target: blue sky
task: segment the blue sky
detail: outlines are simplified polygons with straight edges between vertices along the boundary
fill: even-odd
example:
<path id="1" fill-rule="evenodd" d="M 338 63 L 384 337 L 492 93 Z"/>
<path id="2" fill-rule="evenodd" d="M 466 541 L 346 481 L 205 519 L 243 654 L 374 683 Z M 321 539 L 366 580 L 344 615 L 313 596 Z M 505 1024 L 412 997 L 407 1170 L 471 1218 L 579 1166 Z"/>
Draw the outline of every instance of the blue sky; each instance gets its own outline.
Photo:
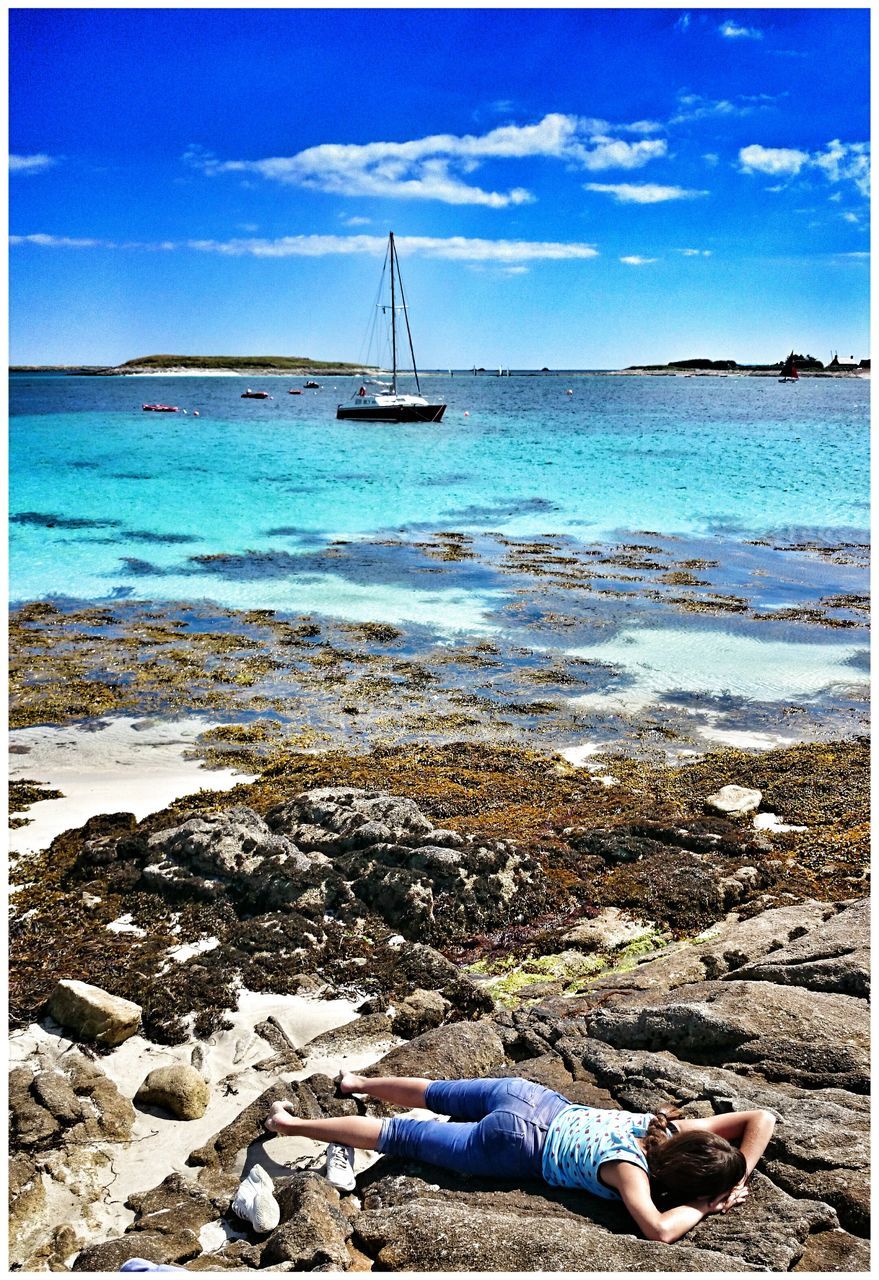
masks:
<path id="1" fill-rule="evenodd" d="M 605 367 L 702 355 L 746 360 L 776 359 L 793 346 L 821 357 L 868 354 L 869 12 L 865 9 L 702 9 L 262 10 L 12 10 L 10 36 L 10 358 L 15 363 L 114 362 L 152 352 L 301 354 L 324 359 L 361 359 L 388 229 L 397 233 L 419 362 L 431 366 Z"/>

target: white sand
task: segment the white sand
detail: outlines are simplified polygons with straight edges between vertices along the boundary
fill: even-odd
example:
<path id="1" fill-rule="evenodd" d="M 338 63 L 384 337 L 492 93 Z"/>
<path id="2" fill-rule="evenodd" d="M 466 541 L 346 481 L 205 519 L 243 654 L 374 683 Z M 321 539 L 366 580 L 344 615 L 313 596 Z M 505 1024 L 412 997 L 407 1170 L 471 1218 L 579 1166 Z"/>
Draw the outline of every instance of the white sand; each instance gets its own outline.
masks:
<path id="1" fill-rule="evenodd" d="M 10 852 L 32 852 L 46 848 L 57 835 L 100 813 L 132 812 L 138 820 L 169 805 L 175 799 L 206 789 L 228 789 L 255 777 L 228 769 L 206 769 L 199 761 L 182 758 L 201 732 L 224 721 L 190 717 L 173 721 L 121 718 L 93 722 L 94 728 L 77 725 L 58 727 L 39 726 L 11 732 L 10 778 L 36 780 L 62 792 L 64 799 L 39 801 L 22 815 L 32 822 L 9 832 Z"/>
<path id="2" fill-rule="evenodd" d="M 362 1051 L 309 1060 L 304 1070 L 277 1074 L 255 1071 L 255 1064 L 274 1055 L 272 1047 L 252 1030 L 256 1024 L 274 1015 L 296 1047 L 357 1017 L 353 1002 L 255 993 L 244 990 L 239 993 L 238 1008 L 227 1015 L 233 1027 L 198 1042 L 205 1056 L 201 1071 L 212 1089 L 206 1116 L 197 1121 L 178 1121 L 138 1110 L 130 1141 L 95 1145 L 109 1157 L 108 1164 L 90 1173 L 90 1182 L 82 1186 L 85 1201 L 95 1200 L 84 1212 L 71 1202 L 71 1188 L 43 1176 L 51 1195 L 34 1229 L 44 1237 L 53 1225 L 70 1221 L 77 1229 L 83 1244 L 113 1238 L 123 1232 L 135 1216 L 124 1201 L 133 1193 L 154 1187 L 173 1171 L 195 1179 L 199 1169 L 185 1165 L 190 1152 L 205 1143 L 279 1079 L 293 1081 L 321 1072 L 333 1077 L 341 1070 L 359 1070 L 377 1059 L 399 1039 Z M 159 1066 L 190 1062 L 194 1040 L 180 1046 L 158 1046 L 136 1035 L 97 1062 L 125 1096 L 132 1098 L 148 1073 Z M 283 1176 L 295 1168 L 323 1168 L 325 1145 L 302 1139 L 277 1136 L 240 1154 L 238 1173 L 258 1162 L 274 1177 Z M 64 1066 L 64 1055 L 72 1044 L 54 1023 L 33 1024 L 10 1038 L 10 1065 Z M 357 1172 L 377 1158 L 373 1153 L 358 1153 Z M 218 1234 L 210 1243 L 218 1249 L 223 1243 Z"/>

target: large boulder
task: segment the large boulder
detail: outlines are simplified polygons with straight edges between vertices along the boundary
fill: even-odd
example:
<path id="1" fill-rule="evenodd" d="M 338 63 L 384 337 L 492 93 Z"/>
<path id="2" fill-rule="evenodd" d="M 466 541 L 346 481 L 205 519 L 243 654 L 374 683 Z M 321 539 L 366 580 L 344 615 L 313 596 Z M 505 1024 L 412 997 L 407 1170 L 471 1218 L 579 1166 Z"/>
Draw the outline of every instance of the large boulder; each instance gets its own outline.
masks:
<path id="1" fill-rule="evenodd" d="M 870 901 L 865 899 L 843 909 L 836 915 L 803 935 L 794 937 L 781 947 L 744 965 L 737 973 L 739 978 L 807 987 L 813 990 L 836 992 L 867 998 L 870 988 Z"/>
<path id="2" fill-rule="evenodd" d="M 428 1031 L 406 1044 L 399 1046 L 360 1073 L 365 1076 L 414 1076 L 435 1079 L 456 1079 L 485 1077 L 504 1064 L 504 1052 L 502 1043 L 495 1028 L 488 1021 L 455 1023 Z"/>
<path id="3" fill-rule="evenodd" d="M 624 972 L 609 972 L 589 987 L 591 991 L 621 988 L 644 990 L 665 990 L 732 974 L 744 976 L 747 967 L 786 947 L 792 940 L 825 928 L 825 922 L 834 916 L 836 909 L 833 904 L 808 901 L 768 910 L 743 921 L 734 915 L 706 930 L 695 938 L 672 946 L 656 958 L 647 958 L 635 967 Z"/>
<path id="4" fill-rule="evenodd" d="M 136 1033 L 140 1025 L 142 1008 L 133 1002 L 111 994 L 98 987 L 73 979 L 62 979 L 56 985 L 47 1002 L 47 1013 L 77 1039 L 93 1040 L 108 1046 L 117 1046 Z"/>
<path id="5" fill-rule="evenodd" d="M 135 1095 L 135 1101 L 141 1105 L 156 1106 L 171 1112 L 177 1118 L 183 1120 L 198 1120 L 205 1114 L 210 1097 L 210 1089 L 203 1077 L 192 1066 L 185 1064 L 175 1064 L 154 1069 L 148 1074 Z"/>
<path id="6" fill-rule="evenodd" d="M 660 1050 L 667 1049 L 693 1062 L 732 1067 L 737 1071 L 815 1088 L 838 1087 L 863 1094 L 869 1088 L 869 1018 L 865 1002 L 853 997 L 767 983 L 727 980 L 692 984 L 666 993 L 620 992 L 612 1002 L 596 1010 L 590 1021 L 592 1035 L 619 1048 Z"/>

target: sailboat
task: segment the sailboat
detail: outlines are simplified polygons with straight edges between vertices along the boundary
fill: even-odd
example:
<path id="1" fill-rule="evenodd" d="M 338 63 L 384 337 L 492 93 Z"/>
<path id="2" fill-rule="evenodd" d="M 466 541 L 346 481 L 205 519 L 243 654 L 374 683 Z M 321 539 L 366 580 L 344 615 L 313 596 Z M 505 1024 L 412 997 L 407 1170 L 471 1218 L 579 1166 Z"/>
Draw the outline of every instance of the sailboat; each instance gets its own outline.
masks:
<path id="1" fill-rule="evenodd" d="M 392 370 L 390 383 L 375 379 L 364 379 L 351 399 L 337 406 L 336 419 L 354 419 L 373 422 L 408 423 L 414 422 L 439 423 L 447 407 L 445 401 L 435 399 L 429 400 L 422 395 L 415 359 L 410 326 L 394 236 L 392 231 L 389 235 L 387 260 L 390 264 L 390 304 L 380 304 L 383 313 L 390 312 Z M 403 315 L 417 394 L 403 394 L 398 391 L 397 345 L 398 339 L 397 311 Z"/>
<path id="2" fill-rule="evenodd" d="M 781 370 L 781 374 L 778 380 L 780 382 L 794 382 L 799 380 L 798 372 L 794 360 L 793 350 L 784 362 Z"/>

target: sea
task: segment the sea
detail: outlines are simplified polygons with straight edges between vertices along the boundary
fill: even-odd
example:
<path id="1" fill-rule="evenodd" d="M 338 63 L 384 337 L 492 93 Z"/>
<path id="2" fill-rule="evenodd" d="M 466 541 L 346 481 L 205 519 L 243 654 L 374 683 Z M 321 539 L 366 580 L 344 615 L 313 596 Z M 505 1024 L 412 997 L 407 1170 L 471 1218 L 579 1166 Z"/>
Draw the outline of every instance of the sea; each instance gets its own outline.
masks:
<path id="1" fill-rule="evenodd" d="M 335 420 L 336 405 L 355 390 L 349 378 L 327 377 L 317 391 L 290 377 L 103 377 L 21 373 L 11 375 L 9 600 L 214 602 L 225 607 L 427 626 L 452 638 L 498 630 L 498 578 L 471 568 L 435 581 L 367 554 L 337 572 L 322 553 L 333 542 L 393 547 L 441 531 L 525 539 L 555 534 L 574 544 L 644 544 L 660 534 L 723 560 L 757 544 L 811 548 L 799 558 L 825 547 L 826 592 L 854 591 L 851 568 L 833 566 L 832 548 L 869 541 L 869 381 L 807 378 L 788 385 L 771 378 L 583 376 L 574 372 L 560 376 L 429 375 L 423 385 L 449 402 L 441 425 L 387 425 Z M 774 696 L 811 693 L 863 664 L 864 637 L 815 628 L 792 637 L 768 626 L 756 635 L 716 618 L 716 653 L 728 647 L 727 667 L 713 683 Z M 678 686 L 681 666 L 706 664 L 705 619 L 697 643 L 682 645 L 667 621 L 658 629 L 623 605 L 609 644 L 616 661 L 646 665 L 649 687 Z M 144 402 L 178 405 L 175 415 L 143 412 Z M 247 387 L 269 390 L 270 400 L 241 399 Z M 772 564 L 752 567 L 765 593 Z"/>

